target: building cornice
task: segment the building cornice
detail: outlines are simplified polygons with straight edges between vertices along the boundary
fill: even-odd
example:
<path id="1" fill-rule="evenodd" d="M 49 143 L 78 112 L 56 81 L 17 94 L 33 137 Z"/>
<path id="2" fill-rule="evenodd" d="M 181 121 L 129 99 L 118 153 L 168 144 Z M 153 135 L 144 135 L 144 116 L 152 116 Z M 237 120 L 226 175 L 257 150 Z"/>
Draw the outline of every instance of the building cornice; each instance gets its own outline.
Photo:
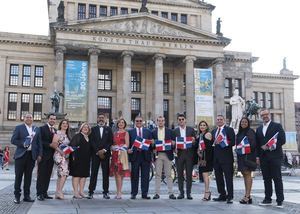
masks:
<path id="1" fill-rule="evenodd" d="M 228 46 L 227 45 L 229 44 L 230 40 L 210 40 L 202 39 L 186 38 L 182 37 L 166 36 L 155 35 L 145 34 L 139 34 L 122 32 L 108 31 L 94 30 L 86 29 L 82 29 L 70 27 L 54 27 L 54 30 L 60 32 L 58 31 L 64 32 L 92 34 L 96 35 L 100 35 L 109 36 L 109 35 L 116 36 L 123 36 L 135 38 L 140 39 L 147 39 L 162 40 L 174 42 L 186 42 L 197 43 L 205 45 Z"/>
<path id="2" fill-rule="evenodd" d="M 297 75 L 288 75 L 276 74 L 260 73 L 253 73 L 253 78 L 265 78 L 276 79 L 280 79 L 295 80 L 299 78 L 299 76 Z"/>
<path id="3" fill-rule="evenodd" d="M 14 33 L 0 32 L 0 45 L 1 43 L 8 44 L 24 45 L 29 46 L 41 46 L 48 47 L 52 46 L 52 44 L 48 36 L 33 35 L 25 34 Z"/>

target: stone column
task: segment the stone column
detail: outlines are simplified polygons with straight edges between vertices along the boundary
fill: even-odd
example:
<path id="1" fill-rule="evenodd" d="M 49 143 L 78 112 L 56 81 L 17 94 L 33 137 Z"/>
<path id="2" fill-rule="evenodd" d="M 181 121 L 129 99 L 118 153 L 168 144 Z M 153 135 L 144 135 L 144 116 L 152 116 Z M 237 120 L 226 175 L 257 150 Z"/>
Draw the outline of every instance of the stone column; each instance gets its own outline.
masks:
<path id="1" fill-rule="evenodd" d="M 66 52 L 66 48 L 63 46 L 56 46 L 55 49 L 55 57 L 56 61 L 55 66 L 54 86 L 54 90 L 56 90 L 59 92 L 65 93 L 64 92 L 64 53 Z M 61 98 L 59 109 L 59 112 L 63 112 L 63 99 Z M 54 92 L 50 92 L 50 95 L 54 94 L 52 93 Z"/>
<path id="2" fill-rule="evenodd" d="M 91 48 L 88 50 L 89 58 L 89 63 L 88 82 L 88 123 L 96 123 L 97 117 L 97 103 L 98 85 L 97 79 L 98 73 L 98 55 L 99 55 L 101 51 L 99 49 L 95 48 Z"/>
<path id="3" fill-rule="evenodd" d="M 3 126 L 3 121 L 6 116 L 7 118 L 7 112 L 4 112 L 5 104 L 7 107 L 7 100 L 5 97 L 5 86 L 8 85 L 7 80 L 6 82 L 7 77 L 6 79 L 7 72 L 8 74 L 6 63 L 7 65 L 7 57 L 5 56 L 0 56 L 0 69 L 2 72 L 2 77 L 0 81 L 0 127 Z"/>
<path id="4" fill-rule="evenodd" d="M 154 115 L 153 113 L 154 118 L 152 119 L 156 120 L 158 116 L 163 116 L 163 73 L 163 60 L 166 56 L 162 54 L 154 54 L 156 55 L 152 58 L 155 60 L 155 66 L 154 85 Z"/>
<path id="5" fill-rule="evenodd" d="M 221 58 L 217 58 L 214 64 L 214 76 L 215 74 L 214 81 L 214 94 L 215 94 L 214 98 L 215 102 L 214 101 L 215 107 L 215 117 L 220 114 L 226 116 L 224 101 L 224 85 L 223 66 L 223 61 L 225 61 Z"/>
<path id="6" fill-rule="evenodd" d="M 126 123 L 130 123 L 131 119 L 131 68 L 132 64 L 131 63 L 134 53 L 130 51 L 123 51 L 121 57 L 122 55 L 123 61 L 123 66 L 122 85 L 123 85 L 122 89 L 123 93 L 122 100 L 122 114 L 123 118 L 128 122 Z"/>
<path id="7" fill-rule="evenodd" d="M 194 56 L 186 56 L 184 60 L 184 61 L 186 64 L 186 113 L 187 125 L 194 127 L 195 123 L 195 103 L 194 84 L 194 62 L 196 59 L 196 57 Z"/>

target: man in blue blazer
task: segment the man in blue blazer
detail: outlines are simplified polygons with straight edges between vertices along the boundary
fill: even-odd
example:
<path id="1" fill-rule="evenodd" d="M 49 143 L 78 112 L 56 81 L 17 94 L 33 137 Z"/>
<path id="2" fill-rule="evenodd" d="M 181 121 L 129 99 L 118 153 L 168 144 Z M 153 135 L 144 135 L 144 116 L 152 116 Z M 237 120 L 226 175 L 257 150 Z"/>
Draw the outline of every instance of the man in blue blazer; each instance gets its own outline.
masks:
<path id="1" fill-rule="evenodd" d="M 265 192 L 265 196 L 264 200 L 259 204 L 263 206 L 272 205 L 272 180 L 274 181 L 275 187 L 277 207 L 279 208 L 283 208 L 282 204 L 284 199 L 283 187 L 281 171 L 281 164 L 283 157 L 282 145 L 286 143 L 285 133 L 281 125 L 281 124 L 271 121 L 270 113 L 268 109 L 265 109 L 260 112 L 260 115 L 263 121 L 263 124 L 257 128 L 256 132 L 257 150 L 257 163 L 260 164 L 264 181 Z M 277 133 L 277 139 L 276 148 L 266 146 L 267 142 L 276 135 Z"/>
<path id="2" fill-rule="evenodd" d="M 166 176 L 168 189 L 169 199 L 176 199 L 176 198 L 173 193 L 173 180 L 171 176 L 172 162 L 173 158 L 174 160 L 173 147 L 175 139 L 173 131 L 165 126 L 165 118 L 162 116 L 158 116 L 157 121 L 158 127 L 152 132 L 153 134 L 153 139 L 163 141 L 167 140 L 172 141 L 171 148 L 170 150 L 164 151 L 156 151 L 157 153 L 157 157 L 155 162 L 156 168 L 155 166 L 156 171 L 155 178 L 155 193 L 156 193 L 153 198 L 154 199 L 159 199 L 160 197 L 160 190 L 162 171 L 164 168 L 164 175 Z"/>
<path id="3" fill-rule="evenodd" d="M 135 119 L 135 127 L 129 131 L 130 142 L 129 151 L 128 149 L 129 156 L 129 160 L 131 163 L 131 199 L 136 199 L 136 196 L 138 193 L 139 175 L 141 170 L 141 181 L 142 199 L 151 199 L 148 195 L 149 185 L 149 178 L 150 168 L 152 157 L 152 149 L 150 148 L 146 151 L 133 147 L 133 144 L 137 136 L 142 137 L 140 138 L 152 140 L 152 134 L 150 130 L 142 127 L 143 121 L 142 116 L 137 116 Z"/>
<path id="4" fill-rule="evenodd" d="M 16 126 L 11 139 L 11 143 L 17 147 L 15 153 L 14 157 L 15 161 L 15 173 L 14 194 L 15 196 L 14 203 L 18 204 L 20 203 L 21 189 L 21 185 L 23 176 L 24 174 L 24 197 L 23 201 L 28 202 L 35 202 L 30 196 L 30 189 L 32 177 L 32 172 L 35 164 L 35 160 L 40 161 L 42 154 L 42 147 L 39 141 L 36 140 L 38 133 L 38 128 L 33 125 L 33 119 L 32 114 L 27 113 L 24 117 L 24 123 L 20 125 Z"/>
<path id="5" fill-rule="evenodd" d="M 212 131 L 212 135 L 214 144 L 214 168 L 216 179 L 218 193 L 220 194 L 218 198 L 213 198 L 214 201 L 227 201 L 228 205 L 233 203 L 233 161 L 234 163 L 232 147 L 235 145 L 235 135 L 234 130 L 230 127 L 225 125 L 225 119 L 223 115 L 218 115 L 216 123 L 218 127 Z M 218 136 L 222 134 L 226 136 L 225 140 L 228 144 L 227 146 L 221 145 L 224 140 L 220 141 L 218 140 Z M 227 194 L 226 194 L 224 182 L 224 175 L 226 184 Z"/>

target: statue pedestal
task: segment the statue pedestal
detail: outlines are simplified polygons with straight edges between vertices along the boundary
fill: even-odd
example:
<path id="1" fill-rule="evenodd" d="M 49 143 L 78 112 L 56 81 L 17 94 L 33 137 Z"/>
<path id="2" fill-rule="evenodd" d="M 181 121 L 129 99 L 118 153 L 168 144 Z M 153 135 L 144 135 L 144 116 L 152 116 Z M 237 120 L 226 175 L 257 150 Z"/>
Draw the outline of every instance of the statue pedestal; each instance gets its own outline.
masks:
<path id="1" fill-rule="evenodd" d="M 263 123 L 262 120 L 251 120 L 251 127 L 254 131 L 255 130 Z"/>

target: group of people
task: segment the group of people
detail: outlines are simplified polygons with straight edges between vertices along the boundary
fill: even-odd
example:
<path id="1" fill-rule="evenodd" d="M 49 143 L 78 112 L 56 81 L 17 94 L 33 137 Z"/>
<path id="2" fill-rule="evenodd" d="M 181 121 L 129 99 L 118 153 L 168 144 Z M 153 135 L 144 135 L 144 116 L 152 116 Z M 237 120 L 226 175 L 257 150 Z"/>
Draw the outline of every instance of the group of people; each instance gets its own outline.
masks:
<path id="1" fill-rule="evenodd" d="M 141 198 L 146 199 L 151 199 L 149 195 L 149 175 L 151 162 L 155 156 L 155 192 L 153 199 L 159 199 L 161 179 L 163 172 L 167 182 L 169 199 L 193 199 L 191 194 L 193 165 L 198 164 L 204 180 L 205 186 L 203 201 L 211 200 L 210 182 L 209 173 L 214 170 L 219 196 L 212 200 L 217 201 L 225 201 L 233 204 L 233 146 L 237 152 L 238 170 L 243 173 L 245 184 L 245 196 L 240 200 L 241 204 L 252 204 L 251 192 L 252 182 L 251 172 L 256 169 L 257 163 L 261 166 L 265 188 L 265 198 L 259 205 L 270 205 L 272 201 L 272 180 L 274 181 L 278 207 L 282 207 L 282 203 L 284 199 L 281 172 L 282 146 L 285 142 L 285 134 L 281 125 L 270 120 L 270 111 L 266 109 L 259 112 L 264 123 L 255 131 L 250 128 L 250 121 L 246 116 L 241 119 L 237 136 L 231 127 L 225 125 L 225 119 L 223 115 L 218 115 L 216 119 L 216 128 L 210 131 L 209 124 L 205 121 L 199 122 L 197 131 L 186 125 L 186 119 L 184 114 L 177 114 L 178 127 L 173 130 L 165 127 L 165 119 L 162 115 L 157 118 L 157 127 L 151 131 L 143 126 L 143 117 L 137 116 L 134 121 L 135 127 L 129 130 L 126 129 L 127 123 L 122 117 L 117 122 L 117 129 L 114 133 L 111 128 L 106 125 L 106 118 L 104 114 L 100 113 L 97 118 L 97 125 L 91 128 L 88 123 L 83 123 L 74 137 L 69 137 L 69 122 L 65 119 L 59 122 L 57 131 L 54 127 L 56 120 L 55 114 L 49 114 L 47 123 L 43 126 L 38 128 L 33 125 L 32 114 L 27 114 L 24 118 L 24 123 L 16 127 L 11 140 L 17 147 L 15 155 L 15 203 L 20 203 L 22 178 L 24 174 L 24 202 L 34 202 L 30 195 L 30 187 L 33 169 L 36 161 L 38 166 L 37 175 L 37 199 L 41 201 L 53 198 L 47 194 L 53 165 L 57 165 L 57 180 L 55 198 L 64 200 L 63 187 L 68 176 L 72 176 L 73 198 L 78 199 L 85 198 L 92 199 L 97 185 L 98 172 L 101 164 L 103 180 L 103 199 L 110 199 L 109 192 L 109 176 L 114 176 L 117 188 L 115 199 L 121 199 L 123 178 L 127 176 L 131 178 L 131 199 L 136 199 L 139 191 L 139 179 L 141 183 Z M 172 161 L 176 158 L 179 194 L 176 198 L 173 189 L 173 182 L 171 174 Z M 91 177 L 88 189 L 88 196 L 83 193 L 87 177 Z M 187 183 L 184 189 L 184 179 Z"/>

